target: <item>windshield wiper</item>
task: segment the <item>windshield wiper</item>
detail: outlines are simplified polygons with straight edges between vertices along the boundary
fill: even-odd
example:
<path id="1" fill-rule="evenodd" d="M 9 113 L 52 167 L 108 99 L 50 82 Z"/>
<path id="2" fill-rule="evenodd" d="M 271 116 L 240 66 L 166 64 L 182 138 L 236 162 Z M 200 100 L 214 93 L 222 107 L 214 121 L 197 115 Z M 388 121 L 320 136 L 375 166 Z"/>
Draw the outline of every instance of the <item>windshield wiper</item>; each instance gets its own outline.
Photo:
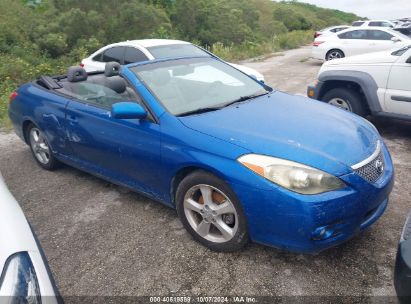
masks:
<path id="1" fill-rule="evenodd" d="M 176 116 L 180 116 L 179 117 L 192 115 L 195 114 L 199 114 L 207 112 L 215 111 L 223 108 L 233 104 L 251 99 L 265 95 L 269 93 L 267 90 L 266 92 L 262 93 L 257 93 L 246 96 L 242 96 L 235 100 L 229 102 L 221 106 L 210 107 L 206 107 L 193 110 L 181 113 Z"/>
<path id="2" fill-rule="evenodd" d="M 268 91 L 267 91 L 263 93 L 257 93 L 245 96 L 242 96 L 237 99 L 236 99 L 225 104 L 224 104 L 221 108 L 229 106 L 234 104 L 237 103 L 245 101 L 262 96 L 266 95 L 270 92 Z"/>
<path id="3" fill-rule="evenodd" d="M 215 111 L 221 109 L 221 107 L 204 107 L 206 108 L 201 108 L 193 110 L 188 111 L 177 115 L 177 116 L 181 117 L 183 116 L 187 116 L 195 114 L 199 114 L 207 112 Z"/>

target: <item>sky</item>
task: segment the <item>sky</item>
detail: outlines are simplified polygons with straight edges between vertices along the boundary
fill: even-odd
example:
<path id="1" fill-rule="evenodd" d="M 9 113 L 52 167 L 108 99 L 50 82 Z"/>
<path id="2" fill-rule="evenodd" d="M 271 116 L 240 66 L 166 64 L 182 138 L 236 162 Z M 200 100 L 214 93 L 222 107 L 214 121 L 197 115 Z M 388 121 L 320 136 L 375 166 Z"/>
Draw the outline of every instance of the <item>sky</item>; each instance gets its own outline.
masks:
<path id="1" fill-rule="evenodd" d="M 367 17 L 370 19 L 395 19 L 405 17 L 411 17 L 411 0 L 341 0 L 337 1 L 323 0 L 299 0 L 299 2 L 304 2 L 317 5 L 318 6 L 328 8 L 338 9 L 343 11 L 352 12 L 362 17 Z"/>

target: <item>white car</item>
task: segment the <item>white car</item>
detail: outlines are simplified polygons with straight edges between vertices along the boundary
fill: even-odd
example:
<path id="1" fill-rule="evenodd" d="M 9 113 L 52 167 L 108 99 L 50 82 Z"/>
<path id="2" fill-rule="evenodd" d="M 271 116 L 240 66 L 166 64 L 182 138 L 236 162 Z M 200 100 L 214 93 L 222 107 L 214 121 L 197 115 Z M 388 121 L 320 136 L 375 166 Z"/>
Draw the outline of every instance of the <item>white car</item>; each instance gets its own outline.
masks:
<path id="1" fill-rule="evenodd" d="M 205 50 L 188 42 L 178 40 L 160 39 L 146 39 L 142 40 L 135 40 L 116 43 L 108 45 L 100 49 L 88 57 L 82 60 L 81 65 L 87 72 L 104 71 L 106 62 L 114 61 L 123 65 L 136 62 L 159 59 L 163 59 L 175 57 L 211 56 L 217 57 L 216 56 Z M 259 81 L 264 82 L 264 76 L 260 73 L 251 68 L 240 65 L 229 63 L 229 64 Z"/>
<path id="2" fill-rule="evenodd" d="M 311 98 L 323 101 L 359 115 L 364 116 L 370 115 L 388 117 L 411 121 L 411 43 L 410 45 L 394 51 L 386 51 L 355 56 L 331 61 L 324 63 L 318 74 L 317 81 L 308 87 L 307 94 Z"/>
<path id="3" fill-rule="evenodd" d="M 411 39 L 399 32 L 389 29 L 378 27 L 368 27 L 360 28 L 351 28 L 340 32 L 334 35 L 325 36 L 316 38 L 313 44 L 312 51 L 312 57 L 316 59 L 325 60 L 331 60 L 356 55 L 393 49 L 402 47 L 411 44 Z"/>
<path id="4" fill-rule="evenodd" d="M 392 22 L 388 20 L 360 20 L 352 23 L 352 26 L 355 27 L 369 27 L 367 26 L 374 27 L 380 27 L 391 28 L 395 27 L 395 23 Z"/>
<path id="5" fill-rule="evenodd" d="M 323 29 L 319 31 L 316 31 L 314 35 L 314 38 L 316 38 L 323 35 L 323 36 L 327 35 L 331 35 L 346 29 L 350 28 L 350 26 L 344 25 L 340 25 L 338 26 L 334 26 Z"/>
<path id="6" fill-rule="evenodd" d="M 40 246 L 35 237 L 19 205 L 7 188 L 0 173 L 0 274 L 0 303 L 60 303 L 61 299 L 56 288 L 46 260 Z"/>

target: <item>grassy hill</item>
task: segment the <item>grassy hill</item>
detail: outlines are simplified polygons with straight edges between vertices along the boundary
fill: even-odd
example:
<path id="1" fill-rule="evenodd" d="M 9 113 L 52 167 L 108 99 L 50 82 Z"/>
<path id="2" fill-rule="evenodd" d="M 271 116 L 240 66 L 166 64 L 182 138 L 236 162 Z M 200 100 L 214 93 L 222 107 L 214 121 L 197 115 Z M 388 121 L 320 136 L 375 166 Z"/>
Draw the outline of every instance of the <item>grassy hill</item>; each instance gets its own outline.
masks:
<path id="1" fill-rule="evenodd" d="M 9 94 L 20 84 L 44 74 L 64 73 L 68 66 L 79 63 L 82 58 L 105 44 L 125 40 L 144 38 L 175 38 L 191 41 L 207 48 L 226 59 L 233 60 L 256 56 L 280 50 L 298 47 L 311 41 L 313 31 L 330 25 L 350 23 L 360 17 L 336 10 L 323 9 L 312 5 L 292 1 L 274 2 L 267 0 L 98 0 L 0 0 L 0 125 L 5 124 Z"/>

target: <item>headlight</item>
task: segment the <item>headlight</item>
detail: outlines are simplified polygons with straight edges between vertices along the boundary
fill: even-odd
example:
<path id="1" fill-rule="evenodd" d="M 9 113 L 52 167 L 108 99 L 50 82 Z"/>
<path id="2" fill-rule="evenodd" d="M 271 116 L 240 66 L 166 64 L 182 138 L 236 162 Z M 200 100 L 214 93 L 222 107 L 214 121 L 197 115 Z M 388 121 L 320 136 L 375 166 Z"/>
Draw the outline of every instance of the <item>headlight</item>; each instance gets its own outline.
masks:
<path id="1" fill-rule="evenodd" d="M 10 303 L 41 303 L 41 297 L 37 278 L 35 270 L 30 258 L 27 252 L 22 252 L 12 255 L 6 262 L 2 276 L 2 280 L 0 283 L 0 297 L 12 297 Z"/>
<path id="2" fill-rule="evenodd" d="M 303 194 L 317 194 L 338 189 L 345 187 L 344 182 L 334 176 L 322 171 L 302 164 L 282 159 L 262 155 L 252 154 L 242 156 L 238 160 L 239 162 L 251 170 L 274 183 L 292 191 Z"/>

